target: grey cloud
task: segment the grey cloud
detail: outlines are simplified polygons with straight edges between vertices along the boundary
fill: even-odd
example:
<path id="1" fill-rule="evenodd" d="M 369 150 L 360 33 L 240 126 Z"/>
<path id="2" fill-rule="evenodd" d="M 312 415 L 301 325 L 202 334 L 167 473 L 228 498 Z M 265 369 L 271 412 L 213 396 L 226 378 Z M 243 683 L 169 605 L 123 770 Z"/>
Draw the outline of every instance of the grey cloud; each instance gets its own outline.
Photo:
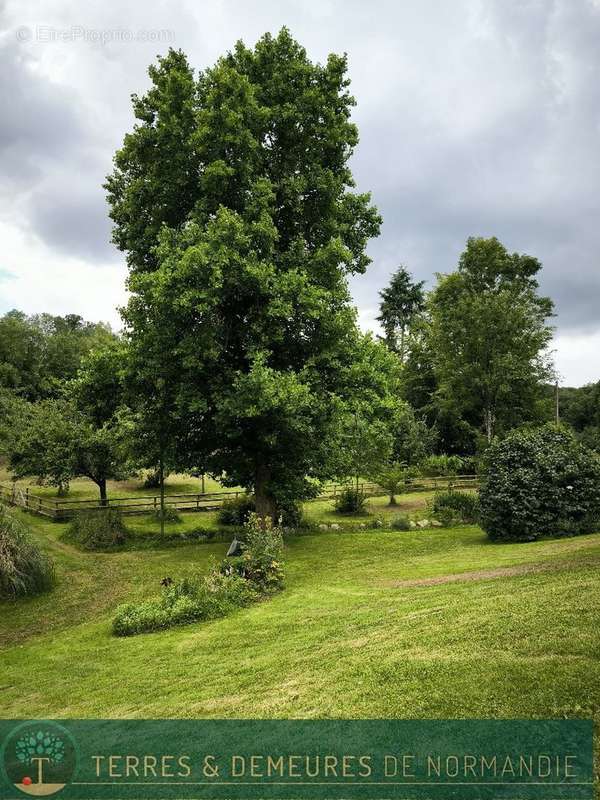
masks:
<path id="1" fill-rule="evenodd" d="M 4 114 L 0 131 L 0 167 L 2 174 L 3 216 L 14 220 L 23 227 L 31 229 L 49 245 L 63 252 L 99 260 L 114 257 L 109 247 L 109 230 L 103 193 L 100 187 L 101 164 L 110 162 L 105 153 L 90 152 L 90 130 L 85 118 L 85 109 L 76 93 L 40 76 L 34 60 L 23 49 L 14 36 L 9 38 L 6 34 L 0 48 L 0 103 L 11 112 Z"/>
<path id="2" fill-rule="evenodd" d="M 64 88 L 50 84 L 35 73 L 35 64 L 15 39 L 6 32 L 0 44 L 0 102 L 4 111 L 0 128 L 0 166 L 3 176 L 2 192 L 25 192 L 31 189 L 42 176 L 49 162 L 62 159 L 65 153 L 81 140 L 83 131 L 76 114 L 76 97 Z"/>
<path id="3" fill-rule="evenodd" d="M 369 246 L 374 262 L 366 274 L 351 281 L 355 298 L 362 310 L 376 308 L 378 292 L 398 263 L 405 263 L 419 278 L 431 282 L 435 272 L 453 269 L 468 235 L 497 235 L 509 248 L 529 252 L 544 262 L 542 288 L 556 300 L 559 330 L 598 330 L 600 211 L 600 5 L 590 0 L 426 0 L 400 3 L 382 0 L 374 7 L 360 0 L 323 0 L 319 3 L 278 0 L 206 2 L 198 5 L 131 2 L 125 5 L 59 0 L 42 14 L 35 0 L 27 0 L 12 8 L 7 24 L 17 25 L 30 19 L 59 26 L 79 24 L 94 28 L 173 29 L 176 46 L 184 48 L 197 69 L 209 64 L 240 37 L 251 44 L 264 32 L 287 24 L 313 57 L 323 61 L 329 51 L 347 51 L 361 141 L 352 163 L 360 190 L 370 190 L 385 219 L 381 237 Z M 146 66 L 169 45 L 46 45 L 20 46 L 6 36 L 0 50 L 0 78 L 4 99 L 14 111 L 0 126 L 0 157 L 7 190 L 3 213 L 18 209 L 22 220 L 56 251 L 78 255 L 96 264 L 121 256 L 108 243 L 110 228 L 101 184 L 124 133 L 132 124 L 128 95 L 147 86 Z M 47 78 L 55 67 L 58 78 Z"/>
<path id="4" fill-rule="evenodd" d="M 383 235 L 370 249 L 376 263 L 367 275 L 353 282 L 355 296 L 370 308 L 377 305 L 377 290 L 397 263 L 407 263 L 419 279 L 430 280 L 434 272 L 452 270 L 468 235 L 497 235 L 511 249 L 530 252 L 543 262 L 542 289 L 555 299 L 560 329 L 594 329 L 598 327 L 600 229 L 596 223 L 600 211 L 598 150 L 600 102 L 600 8 L 590 3 L 562 3 L 486 3 L 478 34 L 460 44 L 465 47 L 464 64 L 434 78 L 443 114 L 435 107 L 436 95 L 428 96 L 429 73 L 424 76 L 425 90 L 408 108 L 400 106 L 406 89 L 402 75 L 395 75 L 394 98 L 377 116 L 370 103 L 364 113 L 359 109 L 362 142 L 354 160 L 361 187 L 371 187 L 384 218 Z M 454 97 L 454 114 L 448 108 L 447 96 Z M 451 46 L 445 54 L 451 60 Z"/>
<path id="5" fill-rule="evenodd" d="M 34 193 L 29 204 L 30 223 L 38 235 L 64 252 L 78 255 L 87 259 L 100 261 L 114 256 L 109 246 L 111 231 L 110 221 L 107 216 L 103 193 L 98 189 L 89 187 L 85 181 L 75 179 L 53 184 L 45 184 Z"/>

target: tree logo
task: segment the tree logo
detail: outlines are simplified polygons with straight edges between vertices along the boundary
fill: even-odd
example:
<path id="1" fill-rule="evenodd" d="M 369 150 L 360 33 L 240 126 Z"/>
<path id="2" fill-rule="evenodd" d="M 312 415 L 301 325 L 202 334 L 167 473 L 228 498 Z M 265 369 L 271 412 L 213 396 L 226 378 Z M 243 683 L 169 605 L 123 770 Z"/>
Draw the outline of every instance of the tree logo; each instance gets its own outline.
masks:
<path id="1" fill-rule="evenodd" d="M 63 727 L 52 722 L 30 722 L 19 726 L 9 735 L 2 749 L 2 766 L 8 780 L 18 789 L 27 794 L 37 796 L 48 796 L 57 793 L 71 780 L 75 770 L 77 757 L 75 744 L 69 732 Z"/>

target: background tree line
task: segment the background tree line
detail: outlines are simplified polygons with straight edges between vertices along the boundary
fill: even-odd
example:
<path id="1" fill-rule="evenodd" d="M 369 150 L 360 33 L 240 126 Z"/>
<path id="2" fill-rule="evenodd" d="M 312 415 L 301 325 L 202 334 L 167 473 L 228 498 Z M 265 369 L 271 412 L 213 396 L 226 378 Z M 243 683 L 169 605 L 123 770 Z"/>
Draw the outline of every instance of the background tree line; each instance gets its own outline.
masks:
<path id="1" fill-rule="evenodd" d="M 414 283 L 405 267 L 400 267 L 382 294 L 380 320 L 387 345 L 396 352 L 400 341 L 403 366 L 401 385 L 402 396 L 434 432 L 436 451 L 445 453 L 476 454 L 484 450 L 494 437 L 522 424 L 548 422 L 552 417 L 553 402 L 547 384 L 555 377 L 548 348 L 553 334 L 548 322 L 553 313 L 553 301 L 538 294 L 537 276 L 542 264 L 531 256 L 511 253 L 495 238 L 469 238 L 454 273 L 438 274 L 435 287 L 425 295 L 422 283 Z"/>

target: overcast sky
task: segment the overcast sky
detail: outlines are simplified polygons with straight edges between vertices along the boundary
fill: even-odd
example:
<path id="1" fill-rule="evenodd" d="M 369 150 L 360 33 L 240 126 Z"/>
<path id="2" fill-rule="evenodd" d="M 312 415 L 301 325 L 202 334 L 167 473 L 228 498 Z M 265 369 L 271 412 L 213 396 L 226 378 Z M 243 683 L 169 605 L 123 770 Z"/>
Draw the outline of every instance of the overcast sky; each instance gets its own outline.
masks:
<path id="1" fill-rule="evenodd" d="M 600 0 L 205 0 L 146 2 L 0 0 L 0 153 L 2 176 L 0 184 L 0 314 L 13 306 L 28 312 L 74 313 L 120 326 L 116 307 L 124 302 L 125 259 L 110 243 L 110 228 L 102 183 L 111 166 L 112 155 L 133 123 L 129 94 L 146 90 L 148 64 L 171 46 L 185 49 L 194 68 L 209 66 L 239 38 L 252 45 L 261 34 L 287 25 L 315 60 L 323 61 L 329 52 L 347 52 L 361 140 L 352 163 L 360 190 L 370 190 L 385 220 L 380 237 L 369 246 L 374 264 L 351 284 L 363 327 L 370 328 L 377 313 L 378 293 L 400 262 L 430 285 L 435 273 L 453 270 L 468 235 L 498 236 L 509 249 L 531 253 L 543 261 L 542 289 L 556 301 L 556 362 L 565 384 L 577 385 L 600 378 Z"/>

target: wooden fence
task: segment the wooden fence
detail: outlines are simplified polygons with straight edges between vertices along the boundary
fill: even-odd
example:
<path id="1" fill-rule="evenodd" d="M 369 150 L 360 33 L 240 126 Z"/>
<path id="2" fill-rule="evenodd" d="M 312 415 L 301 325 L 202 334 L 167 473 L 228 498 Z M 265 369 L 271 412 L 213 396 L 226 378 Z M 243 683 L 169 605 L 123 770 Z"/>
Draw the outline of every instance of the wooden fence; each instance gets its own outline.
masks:
<path id="1" fill-rule="evenodd" d="M 156 512 L 160 507 L 160 495 L 118 496 L 108 498 L 105 506 L 101 505 L 99 499 L 82 499 L 76 500 L 46 497 L 36 494 L 28 487 L 22 488 L 16 484 L 0 483 L 0 502 L 20 507 L 37 514 L 57 520 L 68 519 L 79 511 L 101 511 L 108 507 L 117 508 L 124 514 L 132 515 Z M 180 511 L 196 512 L 217 510 L 226 500 L 234 499 L 243 496 L 245 492 L 238 490 L 228 490 L 217 492 L 173 494 L 165 495 L 165 506 Z M 478 476 L 468 476 L 446 477 L 436 477 L 411 479 L 399 493 L 430 491 L 436 491 L 440 489 L 460 489 L 477 488 Z M 316 499 L 334 499 L 347 484 L 330 484 L 325 486 Z M 360 491 L 370 496 L 381 496 L 387 494 L 386 490 L 374 483 L 363 482 L 359 484 Z"/>

